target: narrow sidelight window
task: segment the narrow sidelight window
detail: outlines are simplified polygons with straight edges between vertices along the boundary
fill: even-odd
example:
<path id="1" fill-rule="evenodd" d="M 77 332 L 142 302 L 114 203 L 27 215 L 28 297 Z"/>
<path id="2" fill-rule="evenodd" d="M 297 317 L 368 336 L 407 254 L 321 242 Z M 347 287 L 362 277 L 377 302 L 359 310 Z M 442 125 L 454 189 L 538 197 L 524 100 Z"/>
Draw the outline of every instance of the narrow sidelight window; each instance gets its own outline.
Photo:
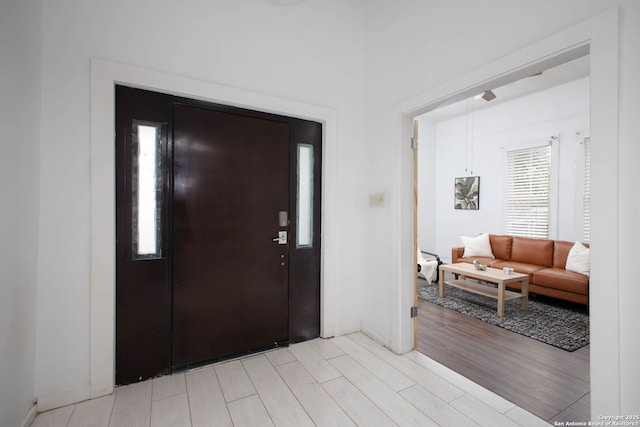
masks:
<path id="1" fill-rule="evenodd" d="M 313 171 L 314 161 L 313 145 L 299 143 L 297 153 L 297 198 L 297 239 L 296 246 L 299 248 L 312 247 L 313 243 L 313 190 L 314 175 Z"/>
<path id="2" fill-rule="evenodd" d="M 132 203 L 133 259 L 139 259 L 161 258 L 162 254 L 161 245 L 161 211 L 162 187 L 161 124 L 134 120 L 132 126 L 133 130 L 132 139 Z"/>

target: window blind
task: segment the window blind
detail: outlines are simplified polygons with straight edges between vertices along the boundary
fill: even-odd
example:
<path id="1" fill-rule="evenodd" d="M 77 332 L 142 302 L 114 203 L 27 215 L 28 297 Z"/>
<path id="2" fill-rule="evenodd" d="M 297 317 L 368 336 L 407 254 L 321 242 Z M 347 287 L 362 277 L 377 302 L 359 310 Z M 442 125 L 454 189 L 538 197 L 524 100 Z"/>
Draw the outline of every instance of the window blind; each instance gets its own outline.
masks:
<path id="1" fill-rule="evenodd" d="M 509 235 L 537 238 L 548 238 L 549 234 L 550 211 L 551 157 L 551 145 L 547 145 L 538 147 L 509 151 L 507 161 L 507 194 L 506 231 Z"/>
<path id="2" fill-rule="evenodd" d="M 585 138 L 584 143 L 584 178 L 583 201 L 583 241 L 588 243 L 590 240 L 590 207 L 591 203 L 590 180 L 591 154 L 590 145 L 590 138 Z"/>

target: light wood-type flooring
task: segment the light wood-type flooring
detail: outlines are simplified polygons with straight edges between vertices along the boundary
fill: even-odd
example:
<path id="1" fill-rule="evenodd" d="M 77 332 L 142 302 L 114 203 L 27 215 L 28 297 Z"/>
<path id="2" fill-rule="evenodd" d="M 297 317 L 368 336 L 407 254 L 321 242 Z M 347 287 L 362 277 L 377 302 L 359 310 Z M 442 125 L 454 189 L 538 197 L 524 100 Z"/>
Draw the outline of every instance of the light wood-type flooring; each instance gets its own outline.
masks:
<path id="1" fill-rule="evenodd" d="M 546 422 L 419 352 L 414 351 L 398 356 L 361 333 L 328 339 L 317 339 L 283 348 L 118 388 L 112 395 L 39 414 L 33 427 L 71 427 L 258 426 L 448 426 L 472 427 L 477 426 L 549 426 Z"/>
<path id="2" fill-rule="evenodd" d="M 590 420 L 589 345 L 571 353 L 423 300 L 419 300 L 419 340 L 418 351 L 472 380 L 548 422 L 586 421 Z"/>

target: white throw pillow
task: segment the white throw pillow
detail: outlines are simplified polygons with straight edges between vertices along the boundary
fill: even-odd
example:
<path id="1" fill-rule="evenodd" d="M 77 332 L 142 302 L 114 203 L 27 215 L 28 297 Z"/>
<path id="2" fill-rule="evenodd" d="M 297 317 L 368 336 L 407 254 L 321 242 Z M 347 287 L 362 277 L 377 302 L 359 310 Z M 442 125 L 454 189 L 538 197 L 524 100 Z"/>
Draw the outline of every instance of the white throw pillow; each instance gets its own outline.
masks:
<path id="1" fill-rule="evenodd" d="M 460 236 L 462 243 L 465 247 L 463 257 L 473 257 L 471 256 L 484 257 L 495 258 L 492 252 L 488 233 L 483 233 L 476 237 L 472 237 Z"/>
<path id="2" fill-rule="evenodd" d="M 566 270 L 571 271 L 585 275 L 589 277 L 590 271 L 590 248 L 588 248 L 579 242 L 576 242 L 573 246 L 569 252 L 566 263 Z"/>

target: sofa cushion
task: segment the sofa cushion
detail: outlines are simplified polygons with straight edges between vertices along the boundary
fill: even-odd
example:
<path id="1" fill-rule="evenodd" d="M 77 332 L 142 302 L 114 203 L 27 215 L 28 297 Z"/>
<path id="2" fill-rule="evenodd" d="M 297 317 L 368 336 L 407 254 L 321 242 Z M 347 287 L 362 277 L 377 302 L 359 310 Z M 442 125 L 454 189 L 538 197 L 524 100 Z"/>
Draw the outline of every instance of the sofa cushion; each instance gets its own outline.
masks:
<path id="1" fill-rule="evenodd" d="M 533 280 L 536 285 L 580 294 L 584 295 L 588 295 L 589 281 L 589 277 L 578 273 L 573 272 L 560 268 L 544 268 L 533 273 Z"/>
<path id="2" fill-rule="evenodd" d="M 570 250 L 573 246 L 574 242 L 562 241 L 554 241 L 553 268 L 559 268 L 564 269 L 566 265 L 566 261 Z"/>
<path id="3" fill-rule="evenodd" d="M 495 258 L 503 260 L 508 260 L 511 258 L 512 242 L 512 236 L 502 235 L 489 235 L 490 239 L 491 249 Z"/>
<path id="4" fill-rule="evenodd" d="M 501 269 L 507 267 L 513 268 L 515 272 L 529 275 L 529 283 L 533 282 L 534 273 L 544 268 L 539 265 L 517 262 L 511 261 L 499 261 L 490 266 L 493 268 Z"/>
<path id="5" fill-rule="evenodd" d="M 537 239 L 521 237 L 513 237 L 512 242 L 512 248 L 510 261 L 537 265 L 543 267 L 552 267 L 553 263 L 553 257 L 554 241 L 545 239 Z"/>

